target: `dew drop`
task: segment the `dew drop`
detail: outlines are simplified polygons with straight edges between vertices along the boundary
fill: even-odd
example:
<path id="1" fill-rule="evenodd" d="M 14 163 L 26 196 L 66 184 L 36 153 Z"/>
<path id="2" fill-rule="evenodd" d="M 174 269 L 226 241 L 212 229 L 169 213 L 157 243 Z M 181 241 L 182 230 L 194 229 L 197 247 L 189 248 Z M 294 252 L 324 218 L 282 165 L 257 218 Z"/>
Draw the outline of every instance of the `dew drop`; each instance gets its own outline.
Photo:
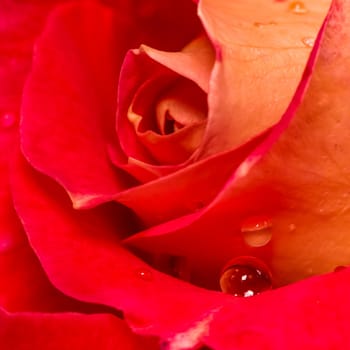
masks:
<path id="1" fill-rule="evenodd" d="M 261 247 L 266 245 L 271 241 L 272 235 L 272 231 L 269 229 L 263 229 L 263 230 L 252 232 L 246 232 L 243 237 L 246 244 L 252 247 Z"/>
<path id="2" fill-rule="evenodd" d="M 301 40 L 305 46 L 308 47 L 312 48 L 314 46 L 315 40 L 313 37 L 305 37 Z"/>
<path id="3" fill-rule="evenodd" d="M 272 222 L 268 217 L 264 216 L 253 216 L 255 217 L 250 217 L 244 220 L 241 225 L 241 232 L 243 233 L 243 237 L 245 241 L 249 246 L 254 247 L 260 247 L 264 246 L 269 243 L 272 237 Z"/>
<path id="4" fill-rule="evenodd" d="M 0 121 L 0 125 L 4 128 L 8 128 L 12 127 L 15 123 L 16 121 L 16 117 L 14 113 L 4 113 L 1 117 Z"/>
<path id="5" fill-rule="evenodd" d="M 308 12 L 307 8 L 306 8 L 304 3 L 300 1 L 295 1 L 290 4 L 289 9 L 292 13 L 297 14 L 304 14 Z"/>
<path id="6" fill-rule="evenodd" d="M 151 271 L 146 269 L 140 269 L 136 270 L 136 273 L 137 277 L 138 277 L 143 280 L 148 281 L 152 280 L 153 276 L 153 275 Z"/>
<path id="7" fill-rule="evenodd" d="M 251 297 L 261 293 L 261 292 L 272 289 L 272 281 L 270 272 L 266 265 L 260 260 L 254 257 L 246 256 L 238 257 L 230 261 L 223 270 L 220 279 L 220 287 L 223 292 L 234 296 L 245 297 Z"/>

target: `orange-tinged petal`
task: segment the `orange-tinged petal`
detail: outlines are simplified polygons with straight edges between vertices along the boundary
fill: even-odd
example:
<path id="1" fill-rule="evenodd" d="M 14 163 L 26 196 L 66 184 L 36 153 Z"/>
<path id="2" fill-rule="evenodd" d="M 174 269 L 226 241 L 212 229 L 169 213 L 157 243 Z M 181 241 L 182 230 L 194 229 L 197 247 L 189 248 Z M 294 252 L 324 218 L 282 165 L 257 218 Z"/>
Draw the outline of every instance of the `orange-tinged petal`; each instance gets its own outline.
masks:
<path id="1" fill-rule="evenodd" d="M 289 2 L 278 2 L 270 0 L 246 0 L 232 1 L 202 0 L 199 4 L 199 14 L 208 33 L 216 47 L 216 62 L 212 75 L 209 90 L 209 111 L 207 131 L 201 152 L 203 156 L 236 147 L 245 142 L 277 122 L 286 109 L 293 95 L 301 76 L 310 52 L 313 38 L 314 40 L 330 5 L 330 0 L 312 0 L 305 2 L 306 13 L 294 13 Z"/>

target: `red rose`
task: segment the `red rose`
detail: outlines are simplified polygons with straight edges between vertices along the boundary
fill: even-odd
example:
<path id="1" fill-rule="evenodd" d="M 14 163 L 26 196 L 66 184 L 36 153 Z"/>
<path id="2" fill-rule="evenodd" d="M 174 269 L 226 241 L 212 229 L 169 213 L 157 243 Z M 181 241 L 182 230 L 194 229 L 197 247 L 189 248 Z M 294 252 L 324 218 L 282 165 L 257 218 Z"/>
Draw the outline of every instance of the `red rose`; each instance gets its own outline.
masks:
<path id="1" fill-rule="evenodd" d="M 192 349 L 204 346 L 216 349 L 337 349 L 350 343 L 347 330 L 349 304 L 346 297 L 349 271 L 332 272 L 338 265 L 349 265 L 346 230 L 348 221 L 347 156 L 348 129 L 347 104 L 349 57 L 347 53 L 350 2 L 335 0 L 321 29 L 330 1 L 291 2 L 277 1 L 173 1 L 150 1 L 144 2 L 98 1 L 18 5 L 13 0 L 3 5 L 4 24 L 0 75 L 5 83 L 0 89 L 2 166 L 1 209 L 1 241 L 0 336 L 4 349 L 82 349 L 147 348 Z M 255 281 L 250 290 L 234 283 L 234 267 Z M 223 291 L 247 296 L 261 292 L 252 298 L 243 298 L 220 292 L 220 278 Z"/>

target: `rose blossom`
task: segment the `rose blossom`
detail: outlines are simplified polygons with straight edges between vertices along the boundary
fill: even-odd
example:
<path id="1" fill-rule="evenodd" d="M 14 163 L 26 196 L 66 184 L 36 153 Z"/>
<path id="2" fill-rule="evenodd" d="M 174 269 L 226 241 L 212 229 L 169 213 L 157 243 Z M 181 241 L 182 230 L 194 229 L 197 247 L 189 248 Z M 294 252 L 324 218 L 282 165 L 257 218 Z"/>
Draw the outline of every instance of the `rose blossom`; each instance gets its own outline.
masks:
<path id="1" fill-rule="evenodd" d="M 283 1 L 201 1 L 197 4 L 183 0 L 136 2 L 51 2 L 47 4 L 4 2 L 2 15 L 1 70 L 3 84 L 0 89 L 2 166 L 1 176 L 0 337 L 4 349 L 115 349 L 198 348 L 202 345 L 217 349 L 313 349 L 346 348 L 349 343 L 347 328 L 349 306 L 346 298 L 348 269 L 332 273 L 335 267 L 348 264 L 347 238 L 348 204 L 347 174 L 348 125 L 347 104 L 348 83 L 349 1 L 334 0 L 324 22 L 330 1 L 287 2 Z M 248 299 L 220 292 L 220 280 L 233 258 L 244 260 L 243 255 L 267 269 L 274 289 Z"/>

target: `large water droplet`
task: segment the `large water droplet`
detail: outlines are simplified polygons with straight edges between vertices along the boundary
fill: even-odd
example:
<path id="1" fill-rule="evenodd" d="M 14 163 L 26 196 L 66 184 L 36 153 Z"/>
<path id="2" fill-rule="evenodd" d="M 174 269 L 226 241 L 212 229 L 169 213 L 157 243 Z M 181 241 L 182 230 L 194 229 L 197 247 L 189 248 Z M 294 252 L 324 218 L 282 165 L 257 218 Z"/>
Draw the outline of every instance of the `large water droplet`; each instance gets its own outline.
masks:
<path id="1" fill-rule="evenodd" d="M 254 257 L 242 256 L 232 260 L 226 265 L 220 278 L 220 284 L 221 290 L 225 293 L 231 294 L 235 296 L 246 297 L 250 297 L 272 288 L 272 281 L 270 272 L 266 265 L 260 260 Z"/>
<path id="2" fill-rule="evenodd" d="M 289 7 L 289 10 L 295 14 L 304 14 L 308 12 L 307 8 L 306 8 L 304 3 L 300 1 L 295 1 L 291 3 Z"/>
<path id="3" fill-rule="evenodd" d="M 254 247 L 261 247 L 267 244 L 271 240 L 272 236 L 272 222 L 268 217 L 264 216 L 253 216 L 255 217 L 250 217 L 243 221 L 241 225 L 241 232 L 243 233 L 243 237 L 245 241 L 249 246 Z"/>
<path id="4" fill-rule="evenodd" d="M 1 127 L 5 128 L 9 128 L 13 126 L 15 124 L 16 120 L 16 115 L 13 113 L 4 113 L 0 118 L 0 123 Z"/>
<path id="5" fill-rule="evenodd" d="M 312 48 L 314 46 L 315 40 L 313 37 L 303 37 L 305 38 L 301 38 L 303 39 L 301 40 L 306 47 L 308 47 Z"/>

